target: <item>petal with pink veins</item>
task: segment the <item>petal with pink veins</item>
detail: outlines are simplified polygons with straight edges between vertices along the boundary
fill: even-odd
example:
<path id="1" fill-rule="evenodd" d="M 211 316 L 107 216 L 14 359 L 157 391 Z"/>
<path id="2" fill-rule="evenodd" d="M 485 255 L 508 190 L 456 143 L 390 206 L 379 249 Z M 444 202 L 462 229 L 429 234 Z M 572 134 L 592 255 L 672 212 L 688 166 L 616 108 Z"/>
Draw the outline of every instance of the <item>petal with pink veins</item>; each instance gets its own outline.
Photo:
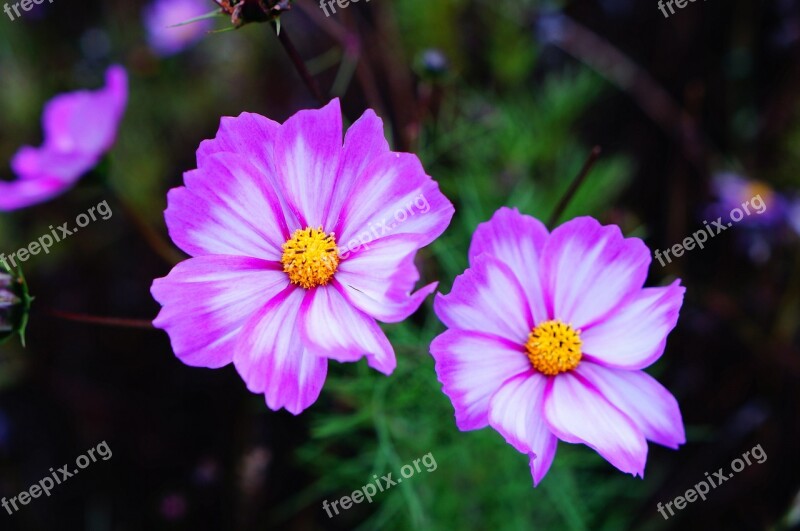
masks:
<path id="1" fill-rule="evenodd" d="M 556 452 L 557 439 L 551 432 L 543 415 L 544 395 L 548 378 L 530 368 L 526 373 L 517 375 L 504 383 L 491 399 L 489 410 L 489 424 L 501 434 L 517 450 L 530 456 L 531 471 L 534 481 L 534 486 L 538 484 L 550 468 Z"/>
<path id="2" fill-rule="evenodd" d="M 669 391 L 651 376 L 642 371 L 628 371 L 607 368 L 590 362 L 582 362 L 576 369 L 577 373 L 583 376 L 618 409 L 627 415 L 638 427 L 647 439 L 667 447 L 675 449 L 680 445 L 685 443 L 685 433 L 681 413 L 677 401 Z"/>
<path id="3" fill-rule="evenodd" d="M 339 165 L 338 173 L 331 200 L 328 218 L 325 227 L 336 227 L 342 209 L 354 187 L 358 185 L 364 171 L 374 159 L 391 151 L 384 135 L 383 121 L 369 108 L 347 131 L 345 136 L 344 145 Z"/>
<path id="4" fill-rule="evenodd" d="M 544 398 L 544 414 L 551 431 L 560 439 L 569 443 L 582 443 L 592 448 L 613 465 L 623 472 L 643 477 L 647 454 L 647 444 L 644 436 L 633 420 L 610 403 L 595 386 L 573 372 L 559 374 L 549 379 Z"/>
<path id="5" fill-rule="evenodd" d="M 300 339 L 300 324 L 298 320 L 305 290 L 289 286 L 253 316 L 243 330 L 235 347 L 233 362 L 251 392 L 264 394 L 269 408 L 275 410 L 284 408 L 296 416 L 314 403 L 319 396 L 327 375 L 327 359 L 308 348 Z"/>
<path id="6" fill-rule="evenodd" d="M 253 113 L 243 113 L 236 117 L 222 117 L 218 131 L 214 139 L 204 140 L 197 150 L 198 169 L 204 169 L 209 158 L 218 153 L 233 153 L 243 157 L 259 171 L 253 174 L 253 178 L 262 182 L 261 186 L 270 186 L 277 192 L 271 192 L 278 198 L 284 217 L 291 228 L 302 228 L 290 208 L 282 194 L 274 159 L 274 145 L 277 140 L 280 124 L 263 116 Z"/>
<path id="7" fill-rule="evenodd" d="M 531 366 L 522 346 L 496 336 L 472 331 L 448 330 L 434 339 L 430 347 L 439 381 L 443 384 L 443 391 L 454 404 L 457 427 L 463 431 L 479 429 L 487 426 L 490 400 L 506 381 L 515 376 L 529 371 Z"/>
<path id="8" fill-rule="evenodd" d="M 300 330 L 304 344 L 313 346 L 314 351 L 319 355 L 342 362 L 353 362 L 367 356 L 369 366 L 387 375 L 391 374 L 397 365 L 393 348 L 375 320 L 352 306 L 333 285 L 327 285 L 307 290 L 300 314 L 301 325 Z"/>
<path id="9" fill-rule="evenodd" d="M 198 256 L 210 254 L 247 256 L 269 260 L 280 260 L 282 255 L 282 245 L 289 237 L 289 229 L 281 211 L 279 202 L 273 187 L 263 179 L 260 172 L 242 156 L 230 153 L 218 153 L 207 158 L 202 168 L 185 173 L 186 186 L 173 189 L 168 193 L 168 206 L 165 217 L 171 239 L 188 254 Z"/>
<path id="10" fill-rule="evenodd" d="M 639 238 L 624 238 L 618 226 L 602 226 L 591 217 L 580 217 L 561 225 L 552 232 L 545 246 L 542 264 L 543 282 L 550 315 L 571 325 L 576 329 L 588 328 L 604 318 L 624 300 L 643 286 L 651 259 L 649 250 Z"/>
<path id="11" fill-rule="evenodd" d="M 581 331 L 582 348 L 585 358 L 605 366 L 631 370 L 645 368 L 658 360 L 664 351 L 668 334 L 676 326 L 685 291 L 684 287 L 680 286 L 680 280 L 676 280 L 672 285 L 665 287 L 643 289 L 629 297 L 607 318 Z"/>
<path id="12" fill-rule="evenodd" d="M 187 260 L 179 264 L 164 278 L 154 280 L 151 290 L 153 297 L 163 306 L 153 325 L 169 333 L 174 353 L 184 363 L 191 366 L 218 368 L 232 362 L 234 345 L 248 319 L 288 285 L 288 279 L 280 269 L 280 264 L 251 258 L 228 256 L 206 256 Z"/>
<path id="13" fill-rule="evenodd" d="M 304 228 L 323 226 L 326 231 L 331 229 L 323 225 L 327 219 L 331 198 L 336 180 L 342 148 L 342 121 L 339 100 L 335 99 L 320 110 L 302 110 L 287 120 L 279 129 L 274 150 L 274 158 L 280 189 L 290 208 Z"/>
<path id="14" fill-rule="evenodd" d="M 403 234 L 415 235 L 421 247 L 428 244 L 438 237 L 448 226 L 454 212 L 453 206 L 440 191 L 437 183 L 426 174 L 418 158 L 413 154 L 389 152 L 374 158 L 369 166 L 362 171 L 362 176 L 345 202 L 335 230 L 339 244 L 350 247 L 349 241 L 369 243 L 390 235 Z"/>
<path id="15" fill-rule="evenodd" d="M 335 285 L 350 303 L 373 318 L 389 323 L 400 322 L 416 311 L 424 299 L 435 290 L 437 283 L 428 284 L 412 294 L 412 290 L 419 279 L 419 273 L 414 263 L 414 258 L 419 245 L 417 239 L 408 235 L 397 235 L 387 237 L 368 244 L 364 247 L 346 255 L 341 261 L 336 275 Z"/>
<path id="16" fill-rule="evenodd" d="M 515 344 L 524 345 L 533 327 L 533 318 L 523 290 L 515 276 L 506 265 L 486 254 L 476 258 L 474 265 L 455 279 L 451 292 L 447 295 L 437 294 L 434 303 L 435 312 L 441 321 L 449 328 L 478 331 L 500 336 Z"/>
<path id="17" fill-rule="evenodd" d="M 204 140 L 200 145 L 197 151 L 197 159 L 198 167 L 202 168 L 210 156 L 222 152 L 233 153 L 242 155 L 254 166 L 273 182 L 276 183 L 273 155 L 273 150 L 280 124 L 263 116 L 252 113 L 243 113 L 236 117 L 221 117 L 220 126 L 214 139 Z"/>
<path id="18" fill-rule="evenodd" d="M 469 258 L 471 265 L 480 254 L 488 254 L 508 265 L 516 276 L 525 293 L 532 310 L 535 322 L 539 323 L 549 319 L 541 282 L 541 268 L 540 261 L 545 244 L 548 238 L 548 231 L 540 221 L 530 216 L 520 214 L 518 210 L 504 207 L 497 211 L 489 221 L 479 225 L 473 235 L 469 253 Z"/>

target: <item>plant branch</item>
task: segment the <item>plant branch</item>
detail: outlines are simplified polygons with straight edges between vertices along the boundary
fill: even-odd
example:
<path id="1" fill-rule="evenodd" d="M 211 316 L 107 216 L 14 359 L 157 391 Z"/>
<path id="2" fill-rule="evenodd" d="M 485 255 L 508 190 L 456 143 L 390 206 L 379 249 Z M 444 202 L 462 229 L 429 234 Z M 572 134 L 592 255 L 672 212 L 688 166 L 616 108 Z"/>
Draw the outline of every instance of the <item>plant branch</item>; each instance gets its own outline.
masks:
<path id="1" fill-rule="evenodd" d="M 277 35 L 279 40 L 298 73 L 303 80 L 306 86 L 314 98 L 321 104 L 326 103 L 316 79 L 310 74 L 302 58 L 295 47 L 288 34 L 285 28 L 279 26 L 276 22 L 272 22 L 271 24 Z"/>
<path id="2" fill-rule="evenodd" d="M 583 183 L 598 159 L 602 151 L 601 146 L 595 146 L 590 153 L 580 172 L 573 181 L 565 194 L 553 212 L 547 226 L 552 230 L 555 226 L 578 190 Z"/>
<path id="3" fill-rule="evenodd" d="M 53 316 L 62 319 L 70 321 L 106 326 L 142 329 L 154 329 L 152 322 L 148 320 L 120 318 L 114 318 L 97 316 L 68 312 L 57 310 L 50 310 L 49 313 Z"/>

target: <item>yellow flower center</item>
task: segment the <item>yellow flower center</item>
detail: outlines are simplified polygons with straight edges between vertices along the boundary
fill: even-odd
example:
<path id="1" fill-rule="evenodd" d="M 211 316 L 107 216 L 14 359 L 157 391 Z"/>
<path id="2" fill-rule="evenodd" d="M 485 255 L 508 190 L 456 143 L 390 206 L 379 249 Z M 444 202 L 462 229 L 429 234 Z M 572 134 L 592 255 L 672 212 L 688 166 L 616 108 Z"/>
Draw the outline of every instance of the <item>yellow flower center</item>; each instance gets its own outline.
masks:
<path id="1" fill-rule="evenodd" d="M 769 185 L 760 181 L 752 181 L 745 189 L 742 201 L 747 201 L 759 195 L 763 201 L 767 203 L 770 203 L 772 199 L 773 191 Z"/>
<path id="2" fill-rule="evenodd" d="M 580 334 L 580 330 L 574 330 L 571 325 L 563 323 L 559 320 L 552 320 L 541 323 L 532 330 L 525 345 L 528 352 L 528 356 L 534 368 L 545 375 L 552 376 L 569 371 L 577 367 L 582 357 Z"/>
<path id="3" fill-rule="evenodd" d="M 290 239 L 283 244 L 283 254 L 281 260 L 284 272 L 288 274 L 291 282 L 307 289 L 327 284 L 336 273 L 339 263 L 339 257 L 334 233 L 326 234 L 321 226 L 316 229 L 310 227 L 296 230 Z"/>

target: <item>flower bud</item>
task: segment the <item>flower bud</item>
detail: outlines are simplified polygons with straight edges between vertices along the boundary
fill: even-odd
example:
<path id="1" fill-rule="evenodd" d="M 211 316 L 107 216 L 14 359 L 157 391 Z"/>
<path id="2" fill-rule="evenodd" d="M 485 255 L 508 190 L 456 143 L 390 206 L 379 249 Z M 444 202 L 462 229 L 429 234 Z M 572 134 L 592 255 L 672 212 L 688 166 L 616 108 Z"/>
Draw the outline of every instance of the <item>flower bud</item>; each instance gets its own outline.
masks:
<path id="1" fill-rule="evenodd" d="M 0 262 L 0 344 L 6 342 L 9 338 L 18 333 L 24 346 L 24 333 L 27 323 L 31 300 L 25 280 L 21 273 L 15 275 L 4 262 Z"/>
<path id="2" fill-rule="evenodd" d="M 235 28 L 238 28 L 245 24 L 252 22 L 266 22 L 275 20 L 285 11 L 291 9 L 291 0 L 215 0 L 220 7 L 222 12 L 231 16 L 231 20 Z"/>

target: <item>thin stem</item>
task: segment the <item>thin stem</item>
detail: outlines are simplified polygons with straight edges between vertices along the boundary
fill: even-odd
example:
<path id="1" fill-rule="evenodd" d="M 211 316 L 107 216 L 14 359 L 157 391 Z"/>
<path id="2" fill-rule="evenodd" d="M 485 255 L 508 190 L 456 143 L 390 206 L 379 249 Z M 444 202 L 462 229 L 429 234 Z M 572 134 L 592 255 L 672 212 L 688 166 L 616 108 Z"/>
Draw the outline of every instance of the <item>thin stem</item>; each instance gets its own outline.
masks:
<path id="1" fill-rule="evenodd" d="M 287 53 L 296 70 L 303 80 L 306 86 L 314 98 L 321 104 L 325 103 L 324 97 L 316 80 L 309 72 L 302 58 L 295 47 L 288 34 L 285 28 L 279 27 L 277 23 L 273 22 L 271 24 L 277 35 L 280 42 Z"/>
<path id="2" fill-rule="evenodd" d="M 166 262 L 171 265 L 175 265 L 185 259 L 182 255 L 173 248 L 166 239 L 143 218 L 133 206 L 131 206 L 123 196 L 112 189 L 125 215 L 129 218 L 149 247 Z"/>
<path id="3" fill-rule="evenodd" d="M 138 319 L 116 318 L 105 317 L 54 310 L 48 312 L 55 317 L 71 321 L 106 326 L 142 329 L 155 329 L 151 321 Z"/>
<path id="4" fill-rule="evenodd" d="M 548 225 L 552 230 L 555 226 L 578 190 L 583 183 L 598 159 L 602 151 L 601 146 L 595 146 L 590 153 L 583 167 L 580 172 L 573 181 L 551 216 Z"/>

